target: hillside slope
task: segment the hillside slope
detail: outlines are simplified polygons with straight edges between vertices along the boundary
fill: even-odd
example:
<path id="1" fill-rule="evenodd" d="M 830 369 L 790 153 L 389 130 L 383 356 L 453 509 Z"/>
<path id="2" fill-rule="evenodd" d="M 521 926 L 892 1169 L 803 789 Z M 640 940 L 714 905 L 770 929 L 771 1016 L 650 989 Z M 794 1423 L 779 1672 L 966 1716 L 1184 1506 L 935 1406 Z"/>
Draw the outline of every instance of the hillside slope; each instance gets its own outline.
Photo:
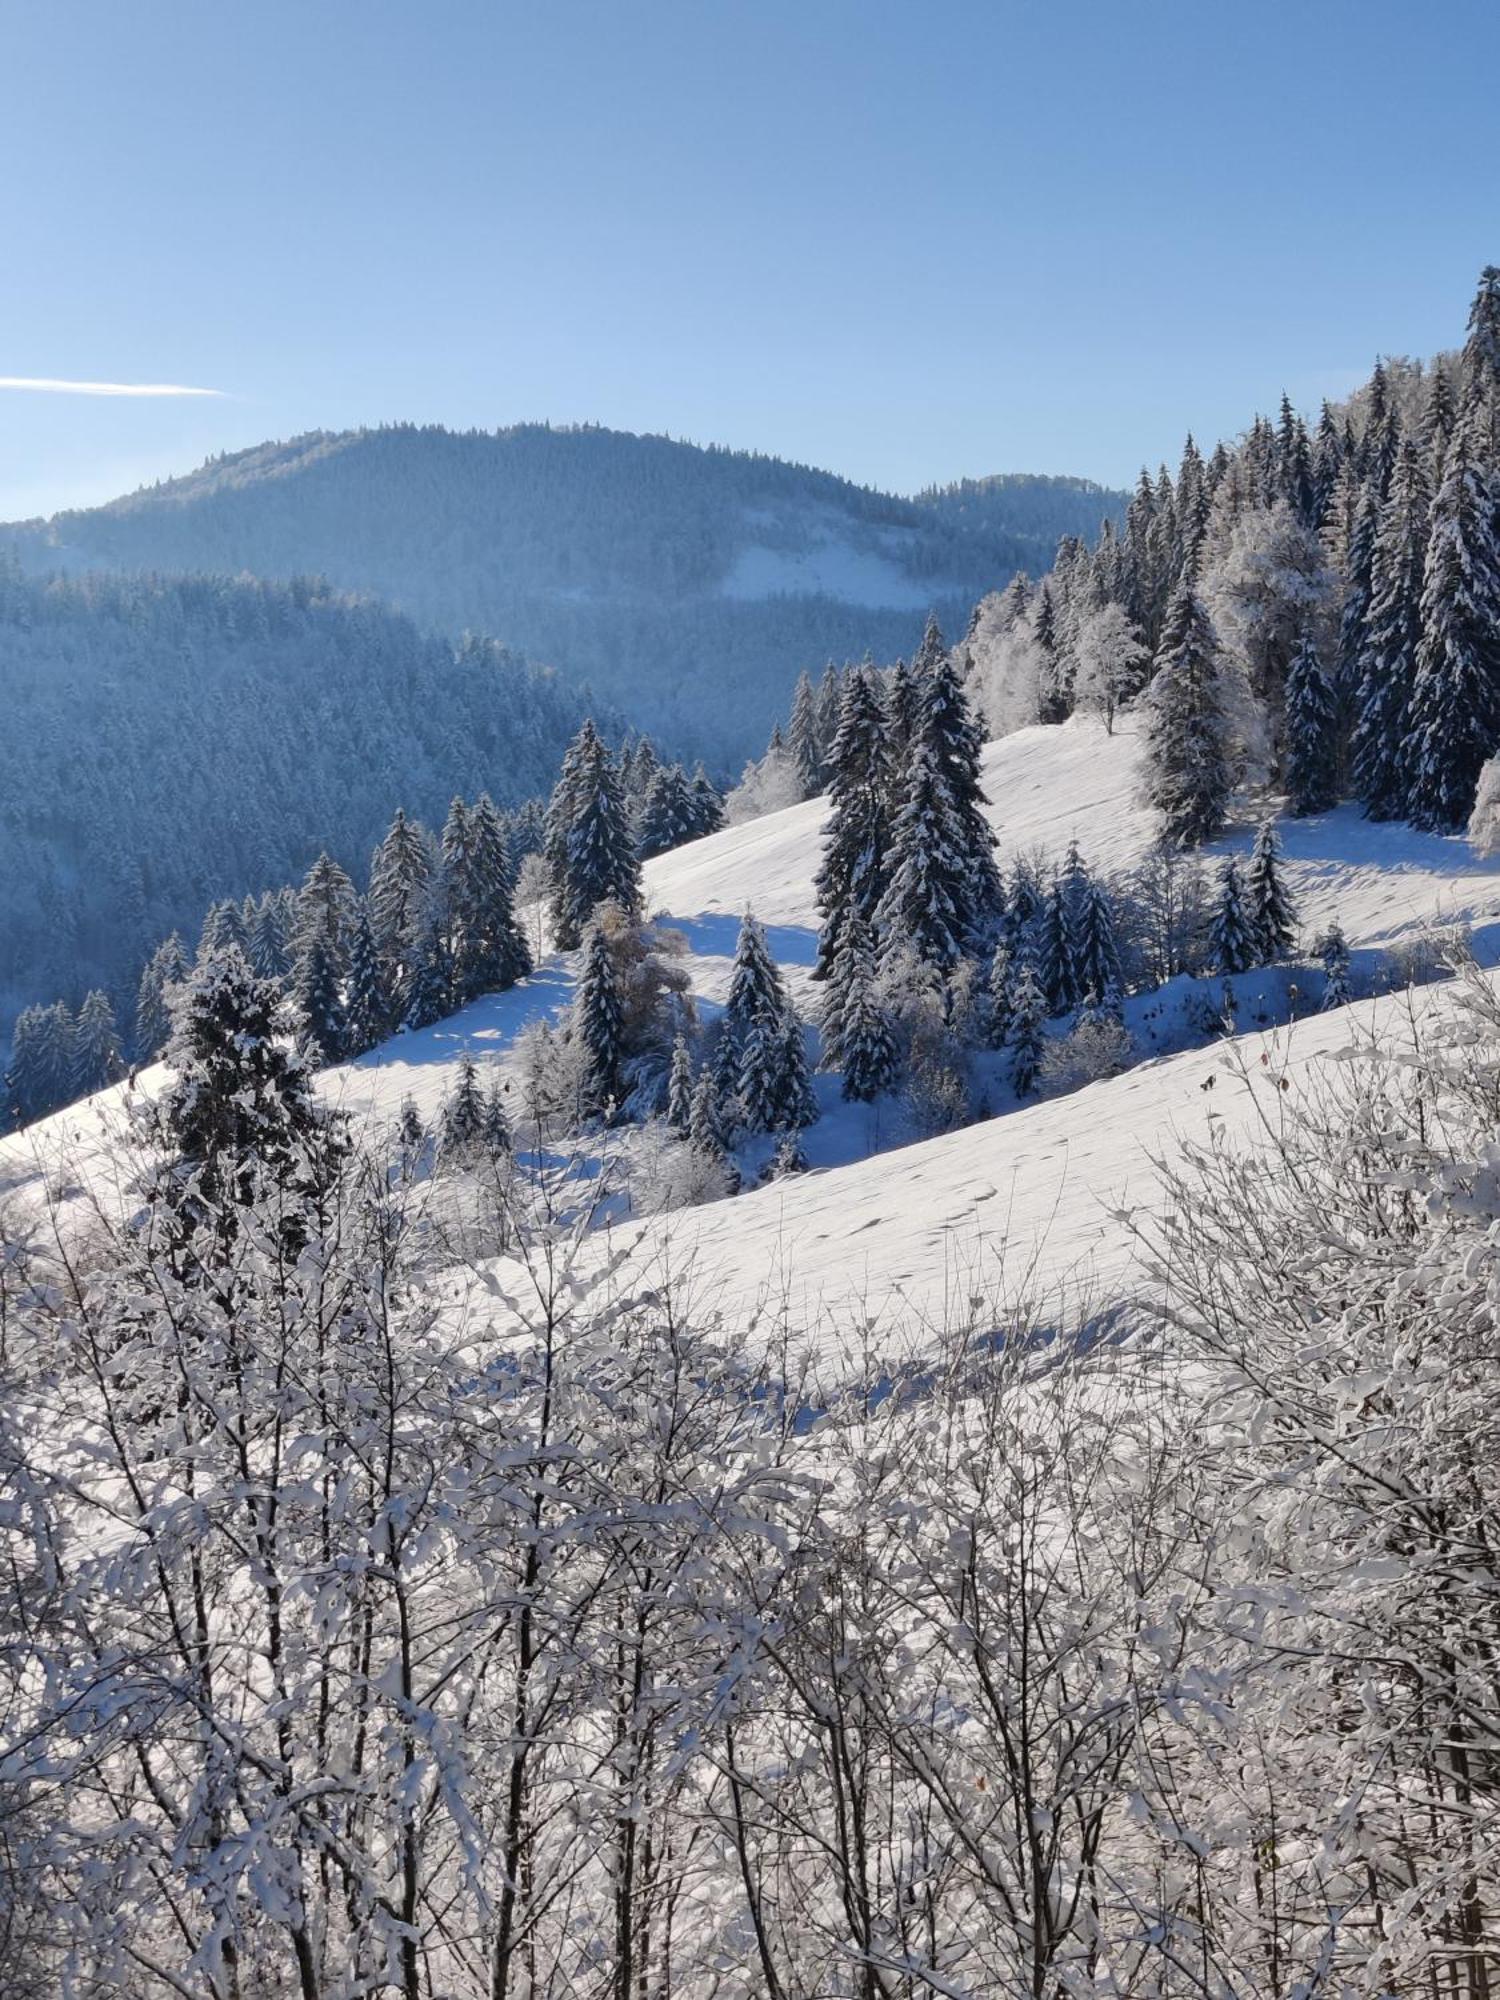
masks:
<path id="1" fill-rule="evenodd" d="M 1005 1283 L 1071 1284 L 1095 1300 L 1130 1290 L 1130 1235 L 1114 1211 L 1153 1199 L 1154 1163 L 1177 1139 L 1276 1115 L 1281 1077 L 1303 1090 L 1332 1052 L 1373 1033 L 1387 1040 L 1406 1031 L 1410 996 L 1400 991 L 1204 1047 L 1172 1048 L 1172 994 L 1131 1002 L 1132 1022 L 1148 1055 L 1153 1009 L 1168 1053 L 1066 1096 L 1027 1104 L 956 1132 L 906 1145 L 893 1109 L 842 1106 L 834 1077 L 819 1079 L 825 1116 L 805 1137 L 814 1172 L 710 1205 L 616 1228 L 645 1258 L 693 1267 L 700 1285 L 737 1319 L 782 1311 L 809 1327 L 822 1309 L 867 1299 L 879 1317 L 934 1316 Z M 1500 866 L 1478 862 L 1462 840 L 1419 835 L 1342 811 L 1281 827 L 1305 935 L 1338 917 L 1368 985 L 1390 976 L 1381 955 L 1437 923 L 1469 925 L 1481 963 L 1500 965 Z M 647 903 L 686 932 L 693 986 L 709 1016 L 723 998 L 740 910 L 753 905 L 798 1002 L 808 1011 L 816 914 L 812 893 L 823 804 L 817 800 L 688 846 L 647 864 Z M 984 776 L 1004 855 L 1038 848 L 1056 857 L 1073 837 L 1102 870 L 1126 868 L 1151 842 L 1151 818 L 1135 804 L 1137 743 L 1079 723 L 1025 732 L 987 746 Z M 505 1068 L 524 1024 L 565 1007 L 572 995 L 572 962 L 556 957 L 511 992 L 482 999 L 432 1029 L 401 1035 L 356 1063 L 324 1073 L 323 1092 L 356 1117 L 392 1125 L 408 1095 L 429 1125 L 439 1118 L 463 1054 Z M 121 1088 L 0 1143 L 0 1187 L 30 1183 L 60 1151 L 77 1183 L 107 1187 L 117 1170 Z M 1278 1017 L 1287 1006 L 1296 972 L 1274 969 L 1238 980 L 1242 1022 Z M 1252 834 L 1244 825 L 1219 846 L 1243 851 Z M 1440 986 L 1418 995 L 1419 1009 L 1441 1000 Z M 149 1093 L 164 1073 L 152 1071 L 137 1086 Z"/>
<path id="2" fill-rule="evenodd" d="M 8 528 L 0 537 L 28 566 L 324 576 L 340 588 L 369 591 L 447 635 L 474 629 L 497 637 L 626 706 L 631 719 L 688 748 L 734 762 L 760 749 L 798 671 L 834 658 L 910 653 L 929 607 L 960 627 L 977 598 L 1019 569 L 1048 567 L 1060 527 L 1091 537 L 1125 499 L 1082 480 L 986 481 L 984 507 L 956 513 L 941 494 L 909 502 L 773 458 L 603 430 L 522 425 L 492 434 L 409 427 L 308 436 L 213 460 L 197 471 L 98 508 Z"/>
<path id="3" fill-rule="evenodd" d="M 11 576 L 0 563 L 0 704 L 7 754 L 0 818 L 0 1030 L 19 1005 L 135 980 L 142 958 L 174 926 L 194 937 L 210 901 L 295 881 L 323 847 L 360 874 L 398 804 L 441 824 L 451 793 L 487 789 L 503 805 L 546 791 L 584 710 L 579 692 L 489 641 L 458 650 L 380 604 L 341 597 L 326 588 L 239 581 L 91 576 L 45 583 Z"/>

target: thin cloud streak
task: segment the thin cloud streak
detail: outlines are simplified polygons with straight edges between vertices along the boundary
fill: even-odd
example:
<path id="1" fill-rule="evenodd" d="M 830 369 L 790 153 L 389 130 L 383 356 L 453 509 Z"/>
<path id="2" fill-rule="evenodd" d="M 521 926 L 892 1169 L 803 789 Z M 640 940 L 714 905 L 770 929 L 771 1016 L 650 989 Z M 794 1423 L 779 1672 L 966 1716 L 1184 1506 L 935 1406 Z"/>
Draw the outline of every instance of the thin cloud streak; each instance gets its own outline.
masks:
<path id="1" fill-rule="evenodd" d="M 153 398 L 183 397 L 196 398 L 222 398 L 226 393 L 215 389 L 172 384 L 133 384 L 0 376 L 0 390 L 82 395 L 87 396 Z"/>

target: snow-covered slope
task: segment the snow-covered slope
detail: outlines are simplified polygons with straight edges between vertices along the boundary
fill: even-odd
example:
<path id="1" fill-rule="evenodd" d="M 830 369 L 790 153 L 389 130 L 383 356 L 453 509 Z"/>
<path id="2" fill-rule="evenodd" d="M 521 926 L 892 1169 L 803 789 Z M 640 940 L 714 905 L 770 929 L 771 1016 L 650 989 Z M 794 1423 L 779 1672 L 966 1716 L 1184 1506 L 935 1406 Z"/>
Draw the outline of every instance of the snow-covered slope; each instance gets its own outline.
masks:
<path id="1" fill-rule="evenodd" d="M 1216 1122 L 1248 1124 L 1309 1082 L 1322 1058 L 1362 1036 L 1398 1033 L 1408 1002 L 1399 995 L 1373 999 L 1275 1031 L 1163 1056 L 1067 1096 L 1029 1104 L 948 1135 L 888 1150 L 902 1133 L 892 1109 L 843 1106 L 833 1077 L 818 1080 L 827 1115 L 806 1137 L 815 1172 L 705 1207 L 620 1227 L 640 1240 L 642 1255 L 689 1263 L 737 1316 L 786 1296 L 793 1320 L 808 1326 L 819 1310 L 866 1297 L 876 1313 L 937 1315 L 975 1294 L 1021 1284 L 1034 1259 L 1038 1278 L 1112 1294 L 1128 1283 L 1129 1235 L 1112 1211 L 1151 1196 L 1155 1160 L 1181 1135 L 1204 1136 Z M 1500 867 L 1477 861 L 1464 842 L 1367 822 L 1344 808 L 1315 820 L 1283 823 L 1289 880 L 1308 934 L 1337 917 L 1369 976 L 1379 953 L 1437 923 L 1470 925 L 1481 963 L 1500 965 Z M 648 864 L 647 903 L 687 935 L 694 988 L 710 1010 L 723 999 L 741 911 L 753 907 L 798 999 L 808 1009 L 817 920 L 813 887 L 824 806 L 818 800 L 724 832 Z M 988 746 L 984 775 L 1003 856 L 1036 850 L 1057 858 L 1075 837 L 1089 862 L 1104 873 L 1129 867 L 1151 844 L 1152 818 L 1135 802 L 1137 742 L 1084 723 L 1027 731 Z M 440 1115 L 462 1053 L 504 1062 L 525 1022 L 566 1006 L 573 986 L 569 962 L 552 960 L 529 981 L 324 1075 L 324 1094 L 356 1115 L 393 1122 L 408 1094 L 428 1122 Z M 110 1185 L 124 1094 L 117 1089 L 0 1144 L 0 1186 L 30 1183 L 62 1152 L 76 1184 Z M 1242 981 L 1243 1020 L 1255 1020 L 1258 991 L 1279 1009 L 1288 1000 L 1287 974 L 1266 973 Z M 1221 845 L 1244 848 L 1252 836 L 1248 820 Z M 136 1087 L 150 1092 L 162 1073 L 148 1070 Z"/>
<path id="2" fill-rule="evenodd" d="M 1500 867 L 1477 860 L 1463 839 L 1418 833 L 1405 825 L 1367 821 L 1352 805 L 1308 820 L 1282 820 L 1279 829 L 1303 927 L 1310 935 L 1337 918 L 1352 946 L 1385 948 L 1433 924 L 1465 923 L 1480 931 L 1500 924 Z M 1037 850 L 1057 860 L 1074 838 L 1091 867 L 1108 876 L 1142 859 L 1156 835 L 1153 815 L 1139 803 L 1139 741 L 1127 719 L 1108 737 L 1096 722 L 1080 718 L 1060 728 L 1032 727 L 987 745 L 982 774 L 1002 860 Z M 824 804 L 820 799 L 685 846 L 647 865 L 648 907 L 670 913 L 717 959 L 722 931 L 711 920 L 752 908 L 763 921 L 781 929 L 777 956 L 794 965 L 810 960 L 817 920 L 814 888 Z M 1206 856 L 1247 851 L 1255 833 L 1254 817 L 1248 814 Z M 808 933 L 801 945 L 788 933 Z"/>

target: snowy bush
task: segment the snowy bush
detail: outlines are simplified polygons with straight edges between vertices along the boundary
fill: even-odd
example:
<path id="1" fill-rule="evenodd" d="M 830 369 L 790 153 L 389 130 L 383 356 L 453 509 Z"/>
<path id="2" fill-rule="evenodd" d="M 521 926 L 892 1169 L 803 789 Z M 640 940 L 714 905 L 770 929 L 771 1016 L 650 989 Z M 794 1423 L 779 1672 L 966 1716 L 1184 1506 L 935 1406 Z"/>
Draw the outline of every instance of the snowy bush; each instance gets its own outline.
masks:
<path id="1" fill-rule="evenodd" d="M 1114 1075 L 1128 1067 L 1134 1052 L 1130 1034 L 1117 1018 L 1088 1009 L 1066 1035 L 1046 1041 L 1039 1064 L 1038 1075 L 1044 1094 L 1061 1094 Z"/>
<path id="2" fill-rule="evenodd" d="M 1481 769 L 1472 813 L 1468 822 L 1467 836 L 1479 858 L 1490 859 L 1500 853 L 1500 754 L 1491 757 Z"/>

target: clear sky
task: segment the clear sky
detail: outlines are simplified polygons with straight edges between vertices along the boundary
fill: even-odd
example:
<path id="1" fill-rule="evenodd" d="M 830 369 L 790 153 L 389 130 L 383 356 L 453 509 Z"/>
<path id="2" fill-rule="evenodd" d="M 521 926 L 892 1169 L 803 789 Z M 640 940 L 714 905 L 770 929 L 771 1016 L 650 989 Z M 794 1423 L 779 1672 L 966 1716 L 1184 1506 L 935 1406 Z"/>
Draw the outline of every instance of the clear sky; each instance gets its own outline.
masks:
<path id="1" fill-rule="evenodd" d="M 998 470 L 1069 471 L 1123 484 L 1193 431 L 1209 443 L 1288 390 L 1305 407 L 1354 385 L 1377 351 L 1423 353 L 1457 341 L 1479 266 L 1500 256 L 1500 6 L 1475 0 L 1196 0 L 399 0 L 0 0 L 0 159 L 3 175 L 0 377 L 212 388 L 220 397 L 118 396 L 0 387 L 0 518 L 95 500 L 264 437 L 397 418 L 489 427 L 523 419 L 581 420 L 761 448 L 898 490 Z"/>

